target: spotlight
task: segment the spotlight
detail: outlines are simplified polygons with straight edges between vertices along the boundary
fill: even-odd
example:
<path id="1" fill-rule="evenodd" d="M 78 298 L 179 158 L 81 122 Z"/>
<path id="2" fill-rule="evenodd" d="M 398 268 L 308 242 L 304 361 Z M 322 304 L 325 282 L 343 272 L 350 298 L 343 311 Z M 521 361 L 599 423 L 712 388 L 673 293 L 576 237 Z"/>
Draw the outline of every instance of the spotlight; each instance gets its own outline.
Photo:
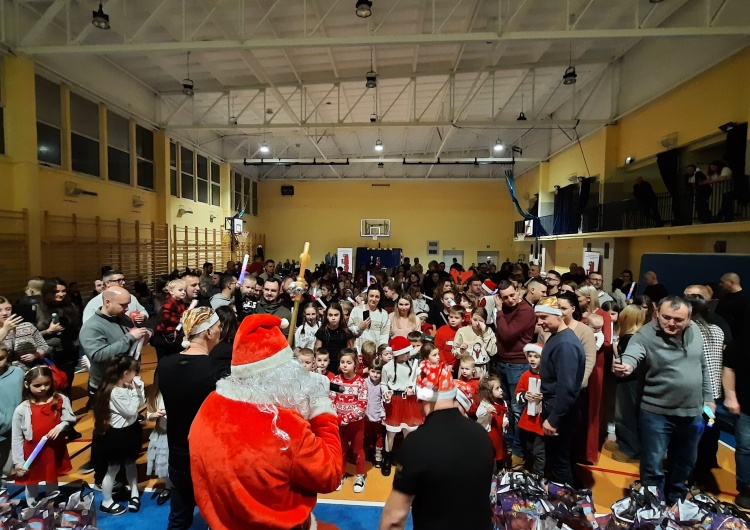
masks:
<path id="1" fill-rule="evenodd" d="M 372 1 L 368 0 L 356 0 L 356 15 L 361 18 L 367 18 L 371 16 L 372 12 L 371 8 L 372 6 Z"/>
<path id="2" fill-rule="evenodd" d="M 384 147 L 381 140 L 379 139 L 377 140 L 376 140 L 374 148 L 377 151 L 383 151 Z"/>
<path id="3" fill-rule="evenodd" d="M 194 94 L 194 84 L 192 80 L 188 78 L 185 78 L 182 83 L 183 89 L 182 91 L 184 95 L 189 96 L 193 96 Z"/>
<path id="4" fill-rule="evenodd" d="M 377 122 L 377 116 L 374 112 L 370 117 L 370 122 L 373 123 Z"/>
<path id="5" fill-rule="evenodd" d="M 370 89 L 371 88 L 376 88 L 377 86 L 377 73 L 373 71 L 369 71 L 366 75 L 366 88 Z"/>
<path id="6" fill-rule="evenodd" d="M 377 167 L 381 169 L 384 168 L 384 164 L 383 162 L 379 162 L 377 165 Z"/>
<path id="7" fill-rule="evenodd" d="M 263 153 L 268 153 L 270 150 L 268 145 L 265 141 L 261 143 L 260 150 Z"/>
<path id="8" fill-rule="evenodd" d="M 630 157 L 626 157 L 625 161 L 625 165 L 629 165 L 633 163 L 635 160 L 634 158 L 629 156 Z"/>
<path id="9" fill-rule="evenodd" d="M 499 139 L 498 139 L 493 147 L 493 151 L 497 152 L 501 152 L 504 150 L 504 146 L 501 140 Z"/>
<path id="10" fill-rule="evenodd" d="M 100 1 L 98 11 L 92 11 L 92 24 L 99 29 L 104 29 L 102 30 L 110 29 L 109 16 L 103 12 L 102 4 Z"/>
<path id="11" fill-rule="evenodd" d="M 527 121 L 527 119 L 523 111 L 521 112 L 520 112 L 518 117 L 517 120 L 518 121 Z"/>
<path id="12" fill-rule="evenodd" d="M 574 66 L 569 66 L 566 70 L 563 76 L 563 85 L 570 85 L 575 84 L 577 80 L 577 76 L 576 71 Z"/>
<path id="13" fill-rule="evenodd" d="M 238 122 L 237 117 L 233 116 L 232 115 L 229 119 L 229 123 L 233 125 L 236 125 Z"/>
<path id="14" fill-rule="evenodd" d="M 555 191 L 558 191 L 562 188 L 558 185 L 555 185 L 554 187 Z"/>
<path id="15" fill-rule="evenodd" d="M 735 128 L 738 124 L 735 122 L 728 122 L 718 127 L 720 130 L 724 132 L 728 132 Z"/>

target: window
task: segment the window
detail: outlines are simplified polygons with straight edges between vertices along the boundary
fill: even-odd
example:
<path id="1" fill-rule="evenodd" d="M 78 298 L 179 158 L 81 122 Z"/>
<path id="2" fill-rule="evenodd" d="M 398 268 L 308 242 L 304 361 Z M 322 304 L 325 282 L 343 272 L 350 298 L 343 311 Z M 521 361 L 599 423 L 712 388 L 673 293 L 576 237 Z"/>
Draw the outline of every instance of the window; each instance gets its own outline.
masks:
<path id="1" fill-rule="evenodd" d="M 177 166 L 177 147 L 176 142 L 170 141 L 169 151 L 170 155 L 170 192 L 172 196 L 177 197 L 179 196 L 178 189 Z"/>
<path id="2" fill-rule="evenodd" d="M 221 198 L 220 175 L 220 168 L 219 164 L 211 162 L 211 202 L 212 206 L 221 207 Z"/>
<path id="3" fill-rule="evenodd" d="M 71 125 L 71 142 L 72 170 L 78 172 L 100 177 L 99 137 L 99 105 L 71 92 L 70 97 Z"/>
<path id="4" fill-rule="evenodd" d="M 244 181 L 244 206 L 247 208 L 251 208 L 252 200 L 251 178 L 245 176 Z"/>
<path id="5" fill-rule="evenodd" d="M 0 92 L 0 153 L 5 153 L 4 132 L 4 117 L 3 96 L 2 92 Z M 0 90 L 2 86 L 2 62 L 0 62 Z"/>
<path id="6" fill-rule="evenodd" d="M 61 117 L 60 86 L 37 75 L 35 79 L 35 93 L 37 116 L 37 135 L 38 161 L 45 163 L 61 166 Z"/>
<path id="7" fill-rule="evenodd" d="M 149 189 L 154 189 L 154 145 L 153 132 L 136 124 L 136 146 L 137 168 L 137 186 Z"/>
<path id="8" fill-rule="evenodd" d="M 252 181 L 252 210 L 251 212 L 253 216 L 258 216 L 258 189 L 256 181 Z"/>
<path id="9" fill-rule="evenodd" d="M 234 173 L 233 178 L 233 196 L 234 210 L 237 211 L 241 210 L 243 203 L 243 192 L 242 188 L 243 180 L 243 176 L 238 173 Z"/>
<path id="10" fill-rule="evenodd" d="M 209 177 L 208 173 L 209 169 L 209 162 L 207 158 L 201 155 L 196 155 L 197 165 L 196 163 L 197 169 L 196 175 L 197 179 L 197 201 L 208 204 L 209 202 Z"/>
<path id="11" fill-rule="evenodd" d="M 181 177 L 180 181 L 182 198 L 193 200 L 195 196 L 194 183 L 194 170 L 193 153 L 194 152 L 184 147 L 180 147 Z"/>
<path id="12" fill-rule="evenodd" d="M 107 116 L 108 168 L 108 180 L 129 185 L 131 183 L 130 170 L 130 144 L 129 123 L 128 119 L 108 111 Z"/>

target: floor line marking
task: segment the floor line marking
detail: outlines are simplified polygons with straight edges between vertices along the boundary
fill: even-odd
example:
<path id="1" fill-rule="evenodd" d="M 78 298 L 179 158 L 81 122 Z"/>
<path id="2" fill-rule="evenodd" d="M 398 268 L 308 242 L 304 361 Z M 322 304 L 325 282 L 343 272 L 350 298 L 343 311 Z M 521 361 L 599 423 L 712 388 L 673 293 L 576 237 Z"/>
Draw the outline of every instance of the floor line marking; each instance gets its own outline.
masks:
<path id="1" fill-rule="evenodd" d="M 383 507 L 386 502 L 368 501 L 349 500 L 345 500 L 322 498 L 318 498 L 317 502 L 320 504 L 336 504 L 356 506 L 373 507 Z"/>

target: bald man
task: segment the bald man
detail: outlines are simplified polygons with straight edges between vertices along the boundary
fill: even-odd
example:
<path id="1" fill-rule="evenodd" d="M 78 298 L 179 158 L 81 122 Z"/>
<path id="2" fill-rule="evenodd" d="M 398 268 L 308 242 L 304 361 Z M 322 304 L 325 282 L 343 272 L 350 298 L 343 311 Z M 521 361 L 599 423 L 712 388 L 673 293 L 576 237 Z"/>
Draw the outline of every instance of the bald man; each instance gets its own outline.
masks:
<path id="1" fill-rule="evenodd" d="M 750 332 L 750 294 L 743 290 L 739 274 L 730 272 L 723 275 L 719 283 L 725 294 L 721 297 L 716 309 L 716 313 L 722 317 L 728 322 L 734 336 L 738 337 L 742 335 L 747 336 Z"/>
<path id="2" fill-rule="evenodd" d="M 669 295 L 669 293 L 665 286 L 659 283 L 657 275 L 654 271 L 649 271 L 645 273 L 644 278 L 647 285 L 645 289 L 644 294 L 650 297 L 653 303 L 657 304 L 664 298 Z"/>
<path id="3" fill-rule="evenodd" d="M 708 304 L 709 312 L 707 319 L 706 319 L 709 324 L 714 324 L 721 328 L 724 333 L 724 344 L 727 345 L 732 341 L 732 332 L 726 320 L 715 312 L 716 304 L 717 300 L 712 300 L 712 292 L 706 285 L 694 284 L 686 287 L 683 293 L 685 297 L 692 296 L 698 296 L 705 300 Z"/>

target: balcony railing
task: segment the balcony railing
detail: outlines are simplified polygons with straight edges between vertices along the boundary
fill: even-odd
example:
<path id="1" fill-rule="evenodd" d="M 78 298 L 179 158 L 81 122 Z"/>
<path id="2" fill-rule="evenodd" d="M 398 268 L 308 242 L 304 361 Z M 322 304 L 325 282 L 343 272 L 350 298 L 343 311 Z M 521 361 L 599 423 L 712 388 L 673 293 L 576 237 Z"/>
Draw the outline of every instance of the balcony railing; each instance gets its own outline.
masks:
<path id="1" fill-rule="evenodd" d="M 739 204 L 734 195 L 732 181 L 722 181 L 711 185 L 712 191 L 704 209 L 702 200 L 690 189 L 683 194 L 674 196 L 668 193 L 656 194 L 656 201 L 648 205 L 633 198 L 598 205 L 584 210 L 578 213 L 579 223 L 570 223 L 567 230 L 562 229 L 562 223 L 553 215 L 543 216 L 534 221 L 534 236 L 562 235 L 568 234 L 640 229 L 668 225 L 672 226 L 750 220 L 750 203 Z M 525 233 L 524 220 L 515 222 L 515 234 Z"/>

